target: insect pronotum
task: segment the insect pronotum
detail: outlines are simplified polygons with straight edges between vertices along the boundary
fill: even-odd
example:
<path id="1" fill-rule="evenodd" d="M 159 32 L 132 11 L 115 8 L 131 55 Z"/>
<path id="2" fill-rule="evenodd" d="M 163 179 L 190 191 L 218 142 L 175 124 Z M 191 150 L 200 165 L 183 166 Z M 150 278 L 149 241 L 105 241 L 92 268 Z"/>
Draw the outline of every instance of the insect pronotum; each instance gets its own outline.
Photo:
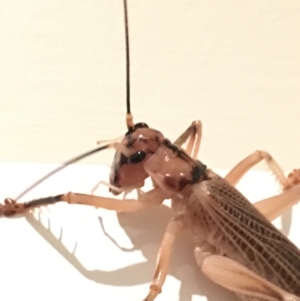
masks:
<path id="1" fill-rule="evenodd" d="M 239 163 L 223 178 L 219 176 L 197 159 L 201 140 L 201 121 L 194 121 L 178 138 L 174 143 L 165 138 L 162 133 L 143 123 L 134 124 L 130 108 L 129 38 L 128 33 L 127 4 L 124 0 L 124 8 L 126 40 L 127 91 L 126 98 L 127 110 L 126 119 L 127 131 L 124 137 L 70 160 L 35 184 L 30 189 L 60 169 L 94 153 L 105 149 L 114 148 L 116 152 L 110 175 L 109 191 L 115 195 L 138 189 L 138 199 L 117 200 L 110 197 L 103 197 L 70 192 L 20 203 L 8 197 L 0 208 L 0 215 L 8 217 L 18 215 L 40 207 L 58 203 L 78 204 L 124 212 L 133 212 L 154 207 L 162 204 L 164 200 L 171 199 L 174 213 L 167 226 L 157 257 L 157 263 L 149 292 L 145 294 L 145 301 L 154 300 L 162 291 L 168 273 L 173 244 L 184 228 L 190 230 L 195 245 L 194 254 L 197 264 L 205 276 L 217 284 L 235 293 L 242 300 L 273 300 L 300 301 L 300 250 L 270 223 L 300 199 L 300 171 L 295 170 L 286 177 L 278 165 L 269 154 L 263 151 L 258 151 L 250 155 Z M 264 159 L 285 191 L 278 196 L 261 201 L 253 205 L 234 187 L 248 170 Z M 150 177 L 153 183 L 153 189 L 144 193 L 140 192 L 145 180 Z M 26 194 L 27 190 L 16 199 Z"/>

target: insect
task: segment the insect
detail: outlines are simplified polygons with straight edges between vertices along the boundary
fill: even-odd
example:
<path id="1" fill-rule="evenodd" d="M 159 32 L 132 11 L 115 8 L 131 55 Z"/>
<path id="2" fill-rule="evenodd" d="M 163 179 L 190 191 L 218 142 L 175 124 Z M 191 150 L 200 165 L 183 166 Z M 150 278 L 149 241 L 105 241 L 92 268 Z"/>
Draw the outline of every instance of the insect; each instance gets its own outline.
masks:
<path id="1" fill-rule="evenodd" d="M 195 255 L 197 263 L 205 275 L 214 282 L 237 293 L 242 299 L 254 300 L 300 300 L 300 251 L 269 222 L 298 200 L 300 194 L 299 187 L 292 188 L 299 183 L 299 173 L 297 169 L 286 178 L 280 168 L 268 153 L 256 152 L 242 161 L 223 179 L 196 159 L 201 141 L 201 123 L 196 121 L 172 144 L 162 133 L 149 127 L 144 123 L 134 124 L 130 109 L 129 84 L 129 71 L 127 77 L 127 132 L 121 141 L 114 141 L 76 158 L 66 164 L 72 163 L 92 153 L 111 148 L 117 149 L 110 177 L 110 192 L 115 195 L 135 189 L 141 189 L 146 178 L 150 177 L 155 187 L 148 192 L 139 194 L 139 200 L 129 199 L 121 201 L 111 198 L 71 193 L 48 197 L 22 203 L 18 203 L 11 199 L 7 199 L 0 209 L 3 216 L 14 216 L 41 206 L 63 202 L 70 204 L 83 204 L 112 210 L 129 212 L 145 209 L 159 205 L 166 199 L 172 199 L 172 206 L 175 212 L 167 227 L 158 255 L 158 260 L 151 287 L 145 300 L 154 300 L 161 291 L 167 275 L 172 246 L 176 238 L 185 227 L 191 230 L 195 244 Z M 286 192 L 278 196 L 256 204 L 256 208 L 240 193 L 233 187 L 246 171 L 262 159 L 266 160 Z M 128 33 L 127 36 L 127 65 L 129 69 Z M 125 21 L 127 18 L 126 0 L 124 1 Z M 187 142 L 185 151 L 180 147 Z"/>

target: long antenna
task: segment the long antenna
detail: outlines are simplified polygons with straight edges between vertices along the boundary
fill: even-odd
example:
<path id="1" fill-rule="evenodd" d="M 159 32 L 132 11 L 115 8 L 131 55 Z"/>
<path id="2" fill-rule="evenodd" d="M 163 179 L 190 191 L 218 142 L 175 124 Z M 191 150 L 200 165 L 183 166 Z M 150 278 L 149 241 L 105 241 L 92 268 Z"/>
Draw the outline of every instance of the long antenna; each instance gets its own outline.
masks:
<path id="1" fill-rule="evenodd" d="M 127 108 L 126 121 L 127 127 L 129 131 L 133 131 L 134 127 L 133 118 L 130 109 L 130 67 L 129 44 L 129 35 L 128 24 L 127 5 L 127 1 L 123 0 L 124 6 L 125 28 L 126 52 L 126 104 Z M 16 197 L 15 200 L 18 200 L 34 188 L 59 171 L 65 168 L 71 164 L 75 163 L 89 156 L 112 146 L 108 144 L 97 148 L 82 154 L 71 159 L 65 162 L 59 167 L 50 172 L 40 179 L 33 184 Z"/>
<path id="2" fill-rule="evenodd" d="M 77 162 L 91 155 L 108 148 L 110 147 L 109 143 L 108 145 L 103 146 L 84 153 L 69 160 L 63 163 L 62 165 L 55 169 L 50 172 L 43 177 L 38 180 L 16 197 L 15 200 L 18 200 L 34 188 L 50 177 L 54 174 L 63 169 L 69 165 Z"/>
<path id="3" fill-rule="evenodd" d="M 127 1 L 123 0 L 124 8 L 124 13 L 125 29 L 125 33 L 126 53 L 126 105 L 127 109 L 126 118 L 126 122 L 128 130 L 133 130 L 134 128 L 133 117 L 131 113 L 130 106 L 130 62 L 129 41 L 129 37 L 128 20 L 127 5 Z"/>

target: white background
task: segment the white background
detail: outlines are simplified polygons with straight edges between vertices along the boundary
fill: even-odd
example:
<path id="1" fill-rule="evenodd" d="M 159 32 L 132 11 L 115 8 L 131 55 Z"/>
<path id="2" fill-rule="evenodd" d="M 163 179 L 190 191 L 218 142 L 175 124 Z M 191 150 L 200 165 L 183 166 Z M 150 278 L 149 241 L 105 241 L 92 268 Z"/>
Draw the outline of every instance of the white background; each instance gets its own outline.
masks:
<path id="1" fill-rule="evenodd" d="M 238 1 L 160 0 L 144 1 L 128 0 L 132 78 L 132 109 L 136 122 L 143 121 L 160 130 L 173 141 L 194 119 L 202 119 L 204 126 L 204 136 L 200 156 L 206 164 L 215 168 L 229 169 L 239 160 L 257 149 L 269 150 L 287 171 L 299 165 L 300 67 L 299 53 L 300 1 Z M 60 162 L 94 147 L 97 140 L 115 138 L 125 133 L 125 54 L 123 6 L 121 0 L 73 1 L 64 0 L 50 1 L 10 1 L 0 0 L 0 129 L 0 161 Z M 112 156 L 110 151 L 91 158 L 89 162 L 109 164 Z"/>

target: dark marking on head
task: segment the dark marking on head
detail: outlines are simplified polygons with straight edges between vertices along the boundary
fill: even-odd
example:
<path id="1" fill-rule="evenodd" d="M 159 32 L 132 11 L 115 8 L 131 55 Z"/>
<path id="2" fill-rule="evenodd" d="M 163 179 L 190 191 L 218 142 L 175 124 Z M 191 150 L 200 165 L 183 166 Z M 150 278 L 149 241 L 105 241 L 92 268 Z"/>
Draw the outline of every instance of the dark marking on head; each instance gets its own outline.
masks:
<path id="1" fill-rule="evenodd" d="M 132 134 L 136 129 L 143 128 L 149 128 L 149 127 L 146 123 L 142 122 L 138 123 L 136 123 L 133 128 L 129 128 L 129 129 L 125 134 L 125 136 L 128 136 Z"/>
<path id="2" fill-rule="evenodd" d="M 135 124 L 135 125 L 136 130 L 138 128 L 149 128 L 149 127 L 146 123 L 142 122 Z"/>

